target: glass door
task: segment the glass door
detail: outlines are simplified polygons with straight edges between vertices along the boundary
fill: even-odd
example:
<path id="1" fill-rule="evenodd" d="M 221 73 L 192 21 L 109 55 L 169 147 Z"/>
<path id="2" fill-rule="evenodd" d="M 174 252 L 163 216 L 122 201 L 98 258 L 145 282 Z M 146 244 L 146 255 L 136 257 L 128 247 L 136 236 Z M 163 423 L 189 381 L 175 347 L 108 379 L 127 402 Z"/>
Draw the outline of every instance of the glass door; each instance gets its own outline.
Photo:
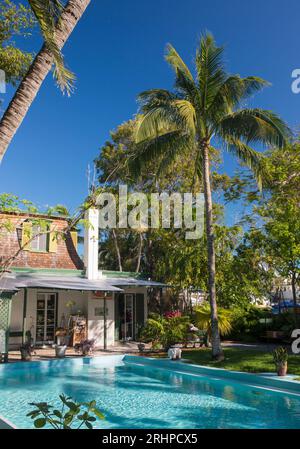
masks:
<path id="1" fill-rule="evenodd" d="M 133 340 L 134 334 L 133 336 L 134 324 L 134 311 L 133 307 L 134 303 L 133 300 L 133 295 L 131 294 L 125 294 L 125 340 Z"/>
<path id="2" fill-rule="evenodd" d="M 116 327 L 115 336 L 116 340 L 128 341 L 134 339 L 134 294 L 117 294 L 115 301 L 115 323 Z"/>
<path id="3" fill-rule="evenodd" d="M 37 298 L 37 304 L 36 327 L 36 343 L 41 344 L 53 344 L 55 340 L 56 314 L 56 302 L 57 297 L 56 293 L 38 293 Z"/>

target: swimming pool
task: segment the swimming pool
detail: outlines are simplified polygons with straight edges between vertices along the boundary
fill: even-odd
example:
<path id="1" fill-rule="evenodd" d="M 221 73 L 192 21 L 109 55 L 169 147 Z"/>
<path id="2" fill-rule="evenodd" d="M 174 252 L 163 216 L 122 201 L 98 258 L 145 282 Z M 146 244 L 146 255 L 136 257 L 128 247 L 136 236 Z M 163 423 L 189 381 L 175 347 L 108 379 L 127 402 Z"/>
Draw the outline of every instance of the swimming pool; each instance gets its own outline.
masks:
<path id="1" fill-rule="evenodd" d="M 130 362 L 130 356 L 123 360 L 123 356 L 106 356 L 90 359 L 55 360 L 50 362 L 35 362 L 2 366 L 0 370 L 0 414 L 20 428 L 33 428 L 32 421 L 25 415 L 31 408 L 27 403 L 43 401 L 59 405 L 58 395 L 62 393 L 71 396 L 78 401 L 95 399 L 99 408 L 103 411 L 106 417 L 105 421 L 98 421 L 95 427 L 102 428 L 275 428 L 300 428 L 300 395 L 284 392 L 268 390 L 232 380 L 179 372 L 149 365 L 141 365 Z"/>

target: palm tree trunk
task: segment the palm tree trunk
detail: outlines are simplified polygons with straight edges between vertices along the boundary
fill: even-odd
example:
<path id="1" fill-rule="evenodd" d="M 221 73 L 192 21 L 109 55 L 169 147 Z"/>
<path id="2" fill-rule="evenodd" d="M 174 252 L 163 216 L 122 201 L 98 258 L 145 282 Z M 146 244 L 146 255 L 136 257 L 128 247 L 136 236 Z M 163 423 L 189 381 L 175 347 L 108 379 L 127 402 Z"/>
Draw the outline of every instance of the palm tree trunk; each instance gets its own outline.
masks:
<path id="1" fill-rule="evenodd" d="M 28 110 L 35 98 L 45 78 L 51 69 L 53 63 L 51 54 L 47 49 L 44 44 L 35 58 L 28 72 L 20 84 L 15 94 L 3 116 L 0 122 L 0 163 L 11 141 L 26 115 Z M 58 47 L 61 49 L 77 24 L 91 0 L 70 0 L 61 15 L 59 26 L 57 26 L 56 38 Z"/>
<path id="2" fill-rule="evenodd" d="M 218 325 L 217 306 L 216 297 L 215 274 L 215 259 L 214 236 L 213 221 L 212 198 L 210 180 L 209 143 L 205 141 L 202 146 L 203 160 L 203 177 L 205 201 L 206 223 L 207 242 L 208 260 L 208 264 L 209 280 L 208 284 L 209 290 L 209 295 L 211 314 L 211 334 L 212 356 L 214 359 L 221 360 L 223 356 Z"/>
<path id="3" fill-rule="evenodd" d="M 137 260 L 136 273 L 139 273 L 141 264 L 142 251 L 143 247 L 143 236 L 141 232 L 139 234 L 139 244 Z"/>
<path id="4" fill-rule="evenodd" d="M 122 260 L 120 251 L 119 247 L 115 230 L 113 228 L 112 232 L 115 246 L 118 261 L 119 271 L 121 272 L 123 271 L 122 264 Z"/>
<path id="5" fill-rule="evenodd" d="M 292 277 L 291 281 L 292 287 L 293 305 L 294 311 L 295 317 L 297 313 L 297 300 L 296 283 L 296 274 L 293 270 Z"/>

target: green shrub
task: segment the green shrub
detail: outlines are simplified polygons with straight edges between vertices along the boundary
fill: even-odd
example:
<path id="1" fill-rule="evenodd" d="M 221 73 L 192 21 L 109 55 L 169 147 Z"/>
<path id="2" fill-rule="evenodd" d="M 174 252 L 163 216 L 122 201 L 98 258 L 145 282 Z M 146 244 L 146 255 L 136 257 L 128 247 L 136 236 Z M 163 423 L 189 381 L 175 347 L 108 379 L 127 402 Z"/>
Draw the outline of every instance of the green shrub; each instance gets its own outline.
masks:
<path id="1" fill-rule="evenodd" d="M 139 337 L 141 341 L 146 342 L 151 342 L 153 348 L 157 348 L 162 346 L 165 349 L 167 349 L 174 344 L 183 342 L 187 340 L 188 326 L 190 322 L 190 318 L 187 316 L 179 316 L 167 317 L 154 314 L 147 320 L 145 327 L 142 329 Z"/>
<path id="2" fill-rule="evenodd" d="M 300 317 L 296 315 L 291 311 L 287 311 L 273 316 L 272 326 L 272 330 L 280 331 L 284 332 L 287 337 L 290 337 L 292 332 L 294 328 L 300 328 Z"/>
<path id="3" fill-rule="evenodd" d="M 253 305 L 248 305 L 247 307 L 241 308 L 237 308 L 233 309 L 232 320 L 232 329 L 229 335 L 229 338 L 240 340 L 249 341 L 255 341 L 264 333 L 266 329 L 266 325 L 260 322 L 260 319 L 265 318 L 269 316 L 268 312 Z"/>

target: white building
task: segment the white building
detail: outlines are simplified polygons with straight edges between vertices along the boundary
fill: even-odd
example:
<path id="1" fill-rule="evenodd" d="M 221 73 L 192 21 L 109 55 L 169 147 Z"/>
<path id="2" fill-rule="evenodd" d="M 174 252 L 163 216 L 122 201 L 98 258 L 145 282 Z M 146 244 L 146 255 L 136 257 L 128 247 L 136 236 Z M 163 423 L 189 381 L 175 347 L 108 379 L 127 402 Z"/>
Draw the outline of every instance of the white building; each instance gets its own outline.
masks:
<path id="1" fill-rule="evenodd" d="M 8 273 L 0 279 L 0 353 L 7 353 L 7 347 L 15 348 L 25 341 L 29 331 L 35 345 L 50 345 L 56 342 L 58 330 L 67 327 L 71 320 L 80 319 L 83 324 L 83 337 L 89 339 L 94 339 L 96 348 L 106 348 L 121 340 L 135 340 L 140 327 L 144 325 L 148 313 L 147 306 L 148 292 L 149 288 L 161 289 L 163 284 L 142 278 L 139 274 L 98 270 L 98 210 L 88 210 L 87 217 L 91 225 L 86 228 L 84 238 L 84 267 L 77 253 L 77 236 L 74 231 L 64 240 L 58 241 L 54 246 L 49 233 L 46 240 L 32 241 L 30 247 L 21 253 Z M 35 215 L 25 214 L 0 213 L 0 258 L 4 258 L 9 252 L 14 252 L 24 237 L 24 228 L 34 229 Z M 60 217 L 47 217 L 50 226 L 63 227 L 66 220 Z M 13 232 L 2 231 L 1 222 L 8 219 L 13 221 L 15 225 Z"/>

